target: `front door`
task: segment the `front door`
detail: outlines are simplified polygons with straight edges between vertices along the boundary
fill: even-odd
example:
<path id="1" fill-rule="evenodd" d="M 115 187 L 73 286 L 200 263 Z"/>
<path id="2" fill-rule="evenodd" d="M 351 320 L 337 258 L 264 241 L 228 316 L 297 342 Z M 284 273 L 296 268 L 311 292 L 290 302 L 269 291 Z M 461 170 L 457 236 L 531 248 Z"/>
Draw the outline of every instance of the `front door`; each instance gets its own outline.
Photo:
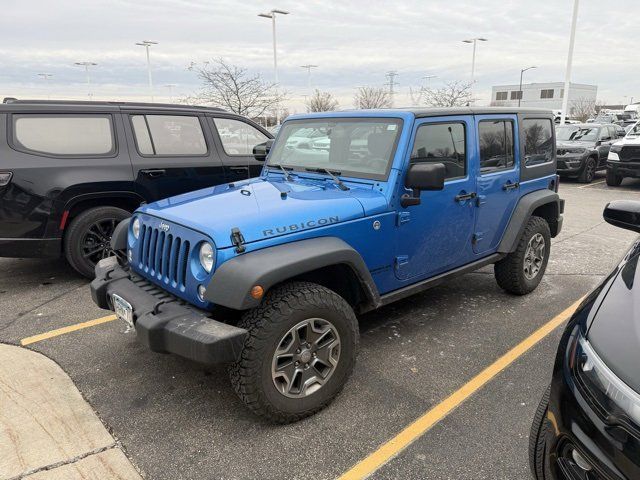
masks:
<path id="1" fill-rule="evenodd" d="M 440 191 L 421 191 L 421 204 L 401 209 L 398 216 L 398 246 L 395 261 L 395 274 L 398 279 L 413 281 L 433 276 L 466 263 L 471 257 L 471 241 L 475 212 L 475 169 L 471 167 L 469 146 L 474 144 L 475 132 L 472 116 L 436 117 L 418 121 L 414 126 L 412 146 L 408 162 L 425 162 L 444 163 L 446 170 L 445 188 Z"/>
<path id="2" fill-rule="evenodd" d="M 477 115 L 475 119 L 478 144 L 479 173 L 477 183 L 477 212 L 475 229 L 473 237 L 473 249 L 476 254 L 480 254 L 489 252 L 497 247 L 519 197 L 519 151 L 517 131 L 517 115 Z"/>

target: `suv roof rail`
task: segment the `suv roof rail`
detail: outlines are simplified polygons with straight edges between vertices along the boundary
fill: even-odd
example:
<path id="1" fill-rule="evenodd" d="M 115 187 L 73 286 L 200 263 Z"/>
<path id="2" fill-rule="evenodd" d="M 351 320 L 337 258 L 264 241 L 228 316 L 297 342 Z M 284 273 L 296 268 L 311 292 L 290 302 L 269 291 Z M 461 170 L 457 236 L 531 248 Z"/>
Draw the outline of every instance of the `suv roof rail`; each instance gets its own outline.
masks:
<path id="1" fill-rule="evenodd" d="M 223 108 L 198 105 L 177 104 L 167 103 L 134 102 L 118 101 L 100 101 L 78 100 L 45 100 L 23 99 L 19 99 L 11 97 L 5 97 L 2 103 L 21 104 L 46 105 L 88 105 L 111 106 L 123 106 L 158 107 L 167 107 L 218 111 L 225 112 Z"/>

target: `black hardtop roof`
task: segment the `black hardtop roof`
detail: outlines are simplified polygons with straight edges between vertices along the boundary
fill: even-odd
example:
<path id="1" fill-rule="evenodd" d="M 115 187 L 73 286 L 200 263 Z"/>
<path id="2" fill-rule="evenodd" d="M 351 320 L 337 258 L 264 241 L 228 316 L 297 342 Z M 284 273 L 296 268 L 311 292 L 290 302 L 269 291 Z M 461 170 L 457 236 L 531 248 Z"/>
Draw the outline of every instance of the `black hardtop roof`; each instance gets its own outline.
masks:
<path id="1" fill-rule="evenodd" d="M 166 111 L 165 110 L 229 113 L 220 108 L 213 107 L 176 104 L 133 102 L 99 101 L 57 100 L 35 100 L 6 98 L 0 106 L 0 111 L 5 110 L 15 110 L 21 107 L 27 110 L 31 110 L 39 108 L 53 108 L 57 110 L 63 110 L 65 106 L 75 111 L 81 110 L 88 107 L 94 111 L 98 110 L 109 111 L 124 109 L 133 109 L 137 108 L 141 109 L 150 110 L 156 109 Z"/>

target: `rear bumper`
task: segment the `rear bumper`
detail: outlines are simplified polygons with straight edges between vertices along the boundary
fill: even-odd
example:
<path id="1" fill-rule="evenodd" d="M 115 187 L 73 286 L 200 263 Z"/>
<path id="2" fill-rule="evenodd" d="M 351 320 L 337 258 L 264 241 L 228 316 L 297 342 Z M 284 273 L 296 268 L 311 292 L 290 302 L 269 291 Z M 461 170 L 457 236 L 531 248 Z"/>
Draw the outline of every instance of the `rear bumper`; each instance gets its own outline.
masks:
<path id="1" fill-rule="evenodd" d="M 0 238 L 0 257 L 25 258 L 57 258 L 61 256 L 62 247 L 61 238 L 45 239 L 15 238 Z"/>
<path id="2" fill-rule="evenodd" d="M 191 307 L 138 276 L 130 273 L 117 264 L 116 258 L 112 257 L 99 262 L 96 268 L 96 277 L 91 284 L 91 292 L 93 300 L 100 308 L 113 310 L 111 295 L 116 294 L 128 301 L 132 305 L 134 324 L 138 340 L 152 351 L 166 353 L 173 353 L 200 363 L 208 364 L 229 363 L 238 359 L 247 334 L 246 330 L 210 318 L 206 312 Z"/>

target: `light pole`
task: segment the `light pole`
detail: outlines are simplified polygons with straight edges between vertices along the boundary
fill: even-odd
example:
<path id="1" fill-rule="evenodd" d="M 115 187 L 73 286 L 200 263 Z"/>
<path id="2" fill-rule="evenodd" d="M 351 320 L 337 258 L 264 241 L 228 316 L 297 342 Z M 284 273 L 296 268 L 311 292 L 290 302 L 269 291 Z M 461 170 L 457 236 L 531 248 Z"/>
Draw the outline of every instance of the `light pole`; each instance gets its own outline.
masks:
<path id="1" fill-rule="evenodd" d="M 97 63 L 85 61 L 83 62 L 75 62 L 75 65 L 79 66 L 83 66 L 85 68 L 86 80 L 88 92 L 88 96 L 91 101 L 92 99 L 91 86 L 91 82 L 89 68 L 93 66 L 97 66 Z"/>
<path id="2" fill-rule="evenodd" d="M 261 13 L 257 15 L 260 17 L 267 18 L 271 19 L 272 23 L 273 56 L 274 70 L 274 82 L 276 86 L 276 89 L 278 89 L 279 77 L 278 79 L 277 58 L 276 28 L 276 14 L 288 15 L 290 13 L 284 10 L 272 9 L 269 13 Z M 279 124 L 279 106 L 276 106 L 276 124 Z"/>
<path id="3" fill-rule="evenodd" d="M 163 86 L 167 88 L 168 88 L 169 91 L 170 103 L 173 103 L 173 88 L 177 86 L 177 84 L 167 84 Z"/>
<path id="4" fill-rule="evenodd" d="M 430 86 L 430 80 L 433 78 L 438 78 L 438 76 L 436 75 L 427 75 L 423 77 L 422 78 L 426 80 L 427 86 L 428 89 Z"/>
<path id="5" fill-rule="evenodd" d="M 471 67 L 471 99 L 471 103 L 474 103 L 475 101 L 473 97 L 473 93 L 475 80 L 475 69 L 476 47 L 477 41 L 485 42 L 489 40 L 481 37 L 475 37 L 475 38 L 463 40 L 463 43 L 473 44 L 472 62 Z"/>
<path id="6" fill-rule="evenodd" d="M 579 0 L 574 0 L 572 20 L 571 26 L 569 47 L 567 59 L 565 79 L 564 90 L 564 95 L 562 105 L 560 124 L 565 125 L 566 114 L 568 107 L 568 103 L 570 84 L 572 62 L 575 39 L 575 34 L 579 4 Z"/>
<path id="7" fill-rule="evenodd" d="M 307 69 L 307 70 L 308 90 L 311 91 L 311 69 L 313 68 L 317 68 L 318 66 L 319 65 L 307 64 L 306 65 L 302 65 L 301 68 L 303 68 Z"/>
<path id="8" fill-rule="evenodd" d="M 152 74 L 150 58 L 150 46 L 159 44 L 158 42 L 146 40 L 142 40 L 144 41 L 136 43 L 136 45 L 145 47 L 146 51 L 146 55 L 148 75 L 148 80 L 151 102 L 154 102 L 153 84 L 152 79 Z"/>
<path id="9" fill-rule="evenodd" d="M 523 94 L 522 89 L 522 85 L 523 73 L 528 70 L 533 69 L 538 67 L 536 66 L 531 66 L 520 70 L 520 78 L 518 98 L 518 107 L 520 107 L 521 101 Z"/>
<path id="10" fill-rule="evenodd" d="M 47 91 L 47 99 L 51 99 L 50 98 L 49 79 L 54 75 L 50 73 L 38 73 L 37 76 L 44 79 Z"/>

